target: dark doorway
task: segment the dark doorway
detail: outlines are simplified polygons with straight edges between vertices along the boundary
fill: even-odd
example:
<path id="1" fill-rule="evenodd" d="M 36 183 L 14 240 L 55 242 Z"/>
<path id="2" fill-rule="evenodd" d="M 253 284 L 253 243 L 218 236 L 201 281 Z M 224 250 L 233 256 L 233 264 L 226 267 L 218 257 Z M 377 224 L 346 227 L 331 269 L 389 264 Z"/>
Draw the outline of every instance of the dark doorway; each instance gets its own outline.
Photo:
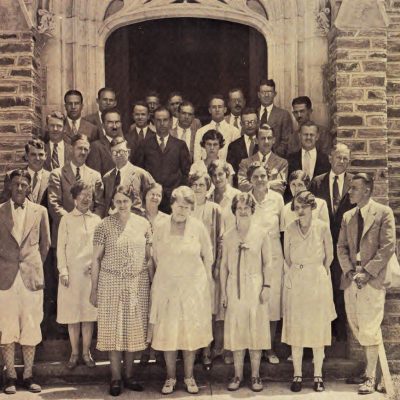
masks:
<path id="1" fill-rule="evenodd" d="M 131 107 L 134 102 L 144 98 L 145 93 L 151 89 L 160 92 L 162 102 L 166 101 L 169 92 L 176 90 L 182 92 L 185 98 L 193 102 L 196 107 L 196 113 L 203 123 L 209 120 L 207 102 L 211 94 L 220 93 L 226 96 L 229 89 L 235 87 L 243 88 L 249 104 L 255 104 L 257 96 L 257 82 L 263 77 L 267 77 L 267 51 L 265 39 L 257 30 L 245 25 L 218 20 L 187 18 L 177 18 L 173 19 L 154 20 L 123 27 L 111 34 L 106 43 L 105 48 L 106 85 L 114 88 L 118 92 L 119 107 L 122 113 L 125 129 L 131 122 Z"/>

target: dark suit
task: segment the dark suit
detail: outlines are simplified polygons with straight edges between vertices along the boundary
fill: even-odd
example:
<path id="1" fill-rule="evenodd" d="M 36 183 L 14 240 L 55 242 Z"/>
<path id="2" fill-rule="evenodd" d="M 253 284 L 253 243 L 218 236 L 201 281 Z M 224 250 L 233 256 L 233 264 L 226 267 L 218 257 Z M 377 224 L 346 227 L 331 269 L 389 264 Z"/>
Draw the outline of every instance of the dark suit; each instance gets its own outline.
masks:
<path id="1" fill-rule="evenodd" d="M 189 151 L 185 142 L 169 135 L 164 152 L 161 151 L 156 135 L 147 138 L 139 144 L 137 151 L 135 152 L 134 163 L 149 172 L 157 182 L 163 186 L 163 198 L 160 206 L 160 210 L 166 212 L 170 212 L 170 199 L 172 191 L 180 185 L 186 185 L 191 163 Z"/>
<path id="2" fill-rule="evenodd" d="M 86 119 L 81 118 L 78 133 L 82 134 L 87 136 L 89 141 L 92 142 L 96 140 L 98 140 L 99 136 L 98 134 L 97 127 L 94 125 L 85 120 Z M 64 128 L 65 131 L 64 138 L 65 141 L 70 144 L 71 140 L 74 135 L 74 134 L 70 126 L 68 121 L 67 121 Z"/>
<path id="3" fill-rule="evenodd" d="M 317 176 L 327 172 L 330 170 L 330 165 L 329 160 L 327 155 L 323 153 L 317 151 L 316 161 L 312 179 Z M 291 172 L 298 170 L 302 170 L 302 154 L 301 149 L 300 151 L 290 154 L 287 158 L 289 166 L 288 176 L 290 176 Z"/>
<path id="4" fill-rule="evenodd" d="M 45 169 L 48 171 L 52 171 L 53 170 L 51 161 L 52 157 L 49 141 L 45 144 L 46 158 L 43 167 Z M 71 161 L 72 157 L 72 146 L 66 142 L 64 140 L 64 165 Z"/>
<path id="5" fill-rule="evenodd" d="M 111 146 L 110 142 L 104 134 L 100 139 L 95 141 L 91 143 L 90 147 L 90 151 L 86 161 L 86 165 L 95 170 L 99 172 L 102 176 L 112 169 L 113 169 L 115 165 L 112 159 L 111 150 Z"/>
<path id="6" fill-rule="evenodd" d="M 273 128 L 275 140 L 275 143 L 272 150 L 276 154 L 284 158 L 286 158 L 288 154 L 288 149 L 289 139 L 292 134 L 293 130 L 293 122 L 290 113 L 286 110 L 273 105 L 272 109 L 267 118 L 267 123 Z M 258 115 L 260 115 L 260 107 L 258 110 Z"/>
<path id="7" fill-rule="evenodd" d="M 103 134 L 104 136 L 104 131 L 102 122 L 98 112 L 96 112 L 88 115 L 84 117 L 82 118 L 98 128 L 97 129 L 97 138 L 100 138 Z"/>
<path id="8" fill-rule="evenodd" d="M 351 180 L 353 175 L 345 172 L 342 192 L 342 196 L 335 214 L 332 208 L 332 201 L 330 193 L 330 185 L 329 178 L 330 172 L 318 176 L 311 182 L 310 191 L 317 197 L 325 200 L 328 207 L 330 222 L 330 228 L 333 242 L 334 252 L 334 258 L 331 265 L 331 274 L 334 297 L 335 306 L 338 318 L 333 323 L 333 334 L 340 340 L 346 340 L 346 317 L 343 290 L 340 290 L 342 271 L 337 255 L 337 244 L 341 225 L 344 213 L 356 206 L 350 203 L 348 192 Z"/>
<path id="9" fill-rule="evenodd" d="M 131 124 L 130 128 L 128 133 L 124 135 L 125 139 L 127 142 L 128 146 L 131 150 L 131 157 L 136 150 L 138 145 L 141 140 L 137 132 L 136 128 L 136 124 Z M 149 135 L 155 135 L 155 132 L 148 127 L 147 126 L 147 130 L 145 138 Z"/>

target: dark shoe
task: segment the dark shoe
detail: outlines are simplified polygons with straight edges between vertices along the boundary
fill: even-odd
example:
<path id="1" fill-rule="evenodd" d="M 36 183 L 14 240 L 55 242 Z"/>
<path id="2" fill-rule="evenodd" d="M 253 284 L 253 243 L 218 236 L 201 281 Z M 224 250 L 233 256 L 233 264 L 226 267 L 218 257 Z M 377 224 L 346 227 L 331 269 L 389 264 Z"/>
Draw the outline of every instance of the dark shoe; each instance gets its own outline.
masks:
<path id="1" fill-rule="evenodd" d="M 251 385 L 250 387 L 253 392 L 261 392 L 263 389 L 263 385 L 260 377 L 252 377 L 251 380 Z"/>
<path id="2" fill-rule="evenodd" d="M 115 397 L 120 395 L 122 390 L 121 380 L 112 380 L 110 384 L 109 394 Z"/>
<path id="3" fill-rule="evenodd" d="M 361 375 L 363 376 L 351 377 L 347 378 L 345 382 L 347 383 L 345 384 L 349 384 L 358 385 L 363 384 L 366 380 L 367 379 L 365 375 Z"/>
<path id="4" fill-rule="evenodd" d="M 5 394 L 15 394 L 16 392 L 16 379 L 7 377 L 5 382 L 3 390 Z"/>
<path id="5" fill-rule="evenodd" d="M 373 378 L 366 378 L 365 382 L 359 385 L 358 394 L 363 395 L 371 394 L 375 392 L 375 379 Z"/>
<path id="6" fill-rule="evenodd" d="M 96 364 L 92 357 L 90 353 L 88 354 L 83 354 L 82 357 L 83 361 L 86 366 L 90 368 L 94 368 L 96 365 Z"/>
<path id="7" fill-rule="evenodd" d="M 302 389 L 302 377 L 300 376 L 295 376 L 293 379 L 290 389 L 293 392 L 300 392 Z"/>
<path id="8" fill-rule="evenodd" d="M 75 355 L 71 354 L 70 358 L 66 365 L 66 367 L 70 370 L 75 369 L 77 367 L 79 359 L 79 355 Z"/>
<path id="9" fill-rule="evenodd" d="M 30 377 L 23 380 L 23 387 L 29 391 L 29 392 L 36 393 L 40 393 L 41 391 L 41 386 L 34 382 L 33 378 L 31 377 Z"/>
<path id="10" fill-rule="evenodd" d="M 203 354 L 202 359 L 203 368 L 207 371 L 211 370 L 212 366 L 212 361 L 209 355 L 205 354 Z"/>
<path id="11" fill-rule="evenodd" d="M 323 392 L 325 390 L 324 383 L 322 377 L 314 377 L 314 384 L 313 388 L 315 392 Z"/>
<path id="12" fill-rule="evenodd" d="M 132 378 L 127 378 L 124 382 L 124 387 L 128 389 L 133 391 L 142 392 L 144 389 L 142 385 L 141 385 L 131 377 Z"/>
<path id="13" fill-rule="evenodd" d="M 150 358 L 150 353 L 147 351 L 146 351 L 142 353 L 140 359 L 140 363 L 143 367 L 144 366 L 148 365 Z"/>

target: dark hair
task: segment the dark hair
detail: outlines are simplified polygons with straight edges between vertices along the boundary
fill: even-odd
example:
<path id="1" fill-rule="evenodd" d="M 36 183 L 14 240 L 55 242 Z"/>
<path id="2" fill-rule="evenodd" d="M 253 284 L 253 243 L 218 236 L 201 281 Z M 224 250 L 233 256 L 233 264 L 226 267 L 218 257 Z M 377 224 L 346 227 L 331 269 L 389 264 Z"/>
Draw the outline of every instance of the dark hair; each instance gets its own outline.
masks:
<path id="1" fill-rule="evenodd" d="M 87 183 L 82 180 L 78 180 L 80 181 L 75 182 L 70 189 L 70 193 L 71 193 L 73 199 L 75 200 L 82 191 L 85 190 L 90 189 L 88 190 L 93 190 L 93 186 L 92 185 Z"/>
<path id="2" fill-rule="evenodd" d="M 231 173 L 230 166 L 226 161 L 218 159 L 219 160 L 216 160 L 212 161 L 208 167 L 208 173 L 211 178 L 214 174 L 216 169 L 218 168 L 222 168 L 226 175 L 226 177 L 229 177 Z"/>
<path id="3" fill-rule="evenodd" d="M 46 116 L 46 124 L 48 124 L 49 118 L 55 118 L 60 120 L 63 121 L 63 125 L 65 125 L 66 121 L 66 117 L 65 116 L 62 112 L 58 111 L 52 111 L 51 113 Z"/>
<path id="4" fill-rule="evenodd" d="M 172 97 L 178 96 L 182 98 L 183 100 L 183 96 L 181 92 L 177 91 L 173 91 L 169 93 L 168 98 L 168 102 L 170 101 Z"/>
<path id="5" fill-rule="evenodd" d="M 121 117 L 121 113 L 118 108 L 114 107 L 112 108 L 107 109 L 103 111 L 102 111 L 101 115 L 101 119 L 103 123 L 105 122 L 105 118 L 107 114 L 116 113 Z"/>
<path id="6" fill-rule="evenodd" d="M 256 205 L 256 202 L 252 194 L 248 192 L 244 192 L 242 193 L 236 194 L 232 200 L 231 209 L 233 214 L 235 215 L 237 209 L 238 203 L 242 202 L 251 207 L 251 213 L 254 214 Z"/>
<path id="7" fill-rule="evenodd" d="M 114 198 L 117 193 L 120 193 L 124 195 L 129 198 L 133 203 L 134 201 L 136 196 L 135 191 L 132 185 L 119 185 L 115 190 L 113 197 Z"/>
<path id="8" fill-rule="evenodd" d="M 116 94 L 115 90 L 109 87 L 104 87 L 100 89 L 97 94 L 97 98 L 99 99 L 103 93 L 104 92 L 108 91 L 114 93 L 115 97 L 116 95 Z"/>
<path id="9" fill-rule="evenodd" d="M 263 130 L 265 131 L 266 130 L 271 131 L 274 137 L 275 137 L 274 129 L 269 125 L 267 123 L 263 123 L 259 128 L 257 133 L 256 136 L 258 137 L 260 132 Z"/>
<path id="10" fill-rule="evenodd" d="M 205 148 L 205 144 L 207 140 L 218 140 L 220 148 L 220 149 L 224 147 L 225 141 L 225 140 L 222 134 L 216 130 L 212 129 L 211 129 L 204 133 L 200 143 L 201 147 Z"/>
<path id="11" fill-rule="evenodd" d="M 241 116 L 245 115 L 254 114 L 257 116 L 257 121 L 259 118 L 258 113 L 256 109 L 252 107 L 246 107 L 242 110 L 241 115 Z"/>
<path id="12" fill-rule="evenodd" d="M 211 179 L 209 175 L 206 171 L 196 171 L 193 173 L 189 174 L 188 181 L 189 188 L 190 187 L 192 187 L 194 183 L 198 180 L 202 178 L 204 178 L 206 183 L 207 191 L 211 188 Z"/>
<path id="13" fill-rule="evenodd" d="M 232 93 L 236 92 L 240 92 L 241 93 L 243 97 L 245 97 L 244 94 L 243 90 L 241 88 L 237 87 L 235 88 L 233 88 L 228 91 L 228 98 Z"/>
<path id="14" fill-rule="evenodd" d="M 181 108 L 184 107 L 188 106 L 192 107 L 192 108 L 195 113 L 195 108 L 192 102 L 185 100 L 183 100 L 181 104 L 180 104 L 178 108 L 178 112 L 181 112 Z"/>
<path id="15" fill-rule="evenodd" d="M 183 200 L 191 205 L 192 209 L 194 208 L 195 202 L 195 195 L 193 191 L 190 187 L 186 186 L 179 186 L 172 191 L 170 202 L 171 205 L 174 204 L 179 197 L 183 199 Z"/>
<path id="16" fill-rule="evenodd" d="M 123 138 L 125 137 L 120 136 L 116 136 L 118 137 L 113 138 L 110 143 L 110 147 L 112 148 L 120 144 L 125 143 L 127 144 L 127 141 Z"/>
<path id="17" fill-rule="evenodd" d="M 296 194 L 292 200 L 291 205 L 291 210 L 294 211 L 294 204 L 296 200 L 299 204 L 304 204 L 310 206 L 312 210 L 316 209 L 317 206 L 315 196 L 309 191 L 307 189 Z"/>
<path id="18" fill-rule="evenodd" d="M 145 107 L 148 111 L 149 109 L 147 103 L 144 101 L 138 101 L 134 103 L 132 107 L 132 110 L 133 112 L 136 106 L 140 106 Z"/>
<path id="19" fill-rule="evenodd" d="M 263 164 L 259 161 L 255 161 L 251 163 L 247 170 L 247 177 L 249 181 L 250 181 L 255 170 L 259 168 L 264 168 L 266 171 L 268 176 L 268 172 L 267 169 L 264 164 Z"/>
<path id="20" fill-rule="evenodd" d="M 160 95 L 157 91 L 153 90 L 151 90 L 145 95 L 145 99 L 147 99 L 149 97 L 157 97 L 159 101 L 160 99 Z"/>
<path id="21" fill-rule="evenodd" d="M 317 131 L 318 134 L 319 132 L 319 127 L 314 121 L 310 120 L 308 121 L 307 121 L 303 124 L 302 124 L 300 128 L 300 132 L 301 134 L 301 129 L 305 126 L 312 127 L 316 127 Z"/>
<path id="22" fill-rule="evenodd" d="M 311 181 L 310 177 L 307 173 L 302 170 L 294 170 L 290 175 L 288 180 L 289 184 L 293 181 L 299 179 L 303 181 L 307 189 L 309 188 Z"/>
<path id="23" fill-rule="evenodd" d="M 374 187 L 374 181 L 373 177 L 369 174 L 365 173 L 356 173 L 352 178 L 352 180 L 362 180 L 366 186 L 370 189 L 370 194 L 372 194 Z"/>
<path id="24" fill-rule="evenodd" d="M 171 113 L 169 109 L 167 107 L 163 106 L 161 106 L 157 107 L 154 111 L 154 115 L 159 112 L 163 112 L 164 111 L 168 112 L 170 119 L 171 117 Z"/>
<path id="25" fill-rule="evenodd" d="M 39 138 L 31 138 L 25 145 L 25 150 L 26 154 L 29 154 L 30 148 L 31 147 L 42 150 L 45 150 L 45 145 L 43 141 Z"/>
<path id="26" fill-rule="evenodd" d="M 225 105 L 225 99 L 223 95 L 221 94 L 214 94 L 209 97 L 208 105 L 210 106 L 210 103 L 215 99 L 222 100 L 224 103 L 224 107 Z"/>
<path id="27" fill-rule="evenodd" d="M 301 96 L 294 98 L 292 101 L 292 107 L 295 105 L 305 104 L 307 109 L 312 109 L 312 104 L 311 99 L 307 96 Z"/>
<path id="28" fill-rule="evenodd" d="M 19 168 L 14 170 L 13 170 L 10 175 L 10 182 L 12 182 L 13 178 L 16 177 L 20 177 L 25 178 L 28 182 L 29 186 L 31 183 L 31 176 L 27 170 L 25 169 Z"/>
<path id="29" fill-rule="evenodd" d="M 67 101 L 67 97 L 70 96 L 75 95 L 80 97 L 81 101 L 82 104 L 83 102 L 83 96 L 81 92 L 77 90 L 73 89 L 71 89 L 66 92 L 64 96 L 64 103 L 68 102 Z"/>
<path id="30" fill-rule="evenodd" d="M 88 137 L 86 135 L 78 133 L 79 134 L 74 135 L 71 139 L 71 145 L 74 146 L 79 140 L 83 140 L 89 143 L 90 144 Z"/>
<path id="31" fill-rule="evenodd" d="M 258 88 L 259 90 L 261 86 L 265 86 L 265 85 L 273 88 L 275 92 L 276 85 L 273 79 L 261 79 L 258 86 Z"/>

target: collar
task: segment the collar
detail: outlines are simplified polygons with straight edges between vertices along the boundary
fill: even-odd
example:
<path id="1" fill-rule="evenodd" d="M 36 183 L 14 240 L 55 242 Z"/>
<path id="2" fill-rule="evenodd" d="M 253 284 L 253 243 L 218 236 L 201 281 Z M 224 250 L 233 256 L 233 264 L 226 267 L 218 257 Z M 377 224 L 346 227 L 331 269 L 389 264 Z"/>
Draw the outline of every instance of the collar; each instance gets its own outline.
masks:
<path id="1" fill-rule="evenodd" d="M 315 147 L 313 149 L 309 150 L 310 155 L 316 157 L 317 155 L 317 151 Z M 304 156 L 307 150 L 306 150 L 302 148 L 301 151 L 302 157 Z"/>
<path id="2" fill-rule="evenodd" d="M 104 135 L 106 139 L 107 139 L 109 143 L 112 143 L 110 142 L 114 139 L 106 134 Z"/>
<path id="3" fill-rule="evenodd" d="M 89 208 L 88 211 L 85 213 L 80 212 L 76 207 L 70 212 L 71 215 L 78 216 L 83 216 L 83 215 L 87 216 L 91 216 L 92 214 L 92 213 Z"/>
<path id="4" fill-rule="evenodd" d="M 226 119 L 223 119 L 219 122 L 218 123 L 220 126 L 225 124 L 229 124 L 224 120 Z M 211 119 L 210 125 L 213 125 L 211 126 L 216 127 L 217 123 L 216 121 L 212 120 Z"/>
<path id="5" fill-rule="evenodd" d="M 14 207 L 15 203 L 10 197 L 11 209 L 14 210 L 15 210 Z M 26 210 L 27 201 L 25 199 L 24 202 L 22 204 L 24 208 L 21 210 Z"/>
<path id="6" fill-rule="evenodd" d="M 170 135 L 168 133 L 168 135 L 164 137 L 164 143 L 166 144 Z M 161 143 L 161 139 L 159 135 L 157 133 L 156 135 L 158 143 Z"/>
<path id="7" fill-rule="evenodd" d="M 149 127 L 148 125 L 144 126 L 146 127 L 140 128 L 136 126 L 135 127 L 137 134 L 141 133 L 140 132 L 140 130 L 143 130 L 143 132 L 146 136 L 147 132 L 147 131 Z"/>
<path id="8" fill-rule="evenodd" d="M 76 173 L 76 169 L 77 171 L 78 166 L 76 166 L 73 162 L 72 160 L 70 163 L 72 169 L 74 173 L 75 175 Z M 82 165 L 78 168 L 80 168 L 80 172 L 82 172 L 85 166 L 85 164 Z"/>
<path id="9" fill-rule="evenodd" d="M 367 203 L 362 207 L 360 209 L 357 205 L 357 209 L 361 211 L 361 214 L 364 219 L 365 219 L 365 218 L 369 211 L 371 202 L 370 199 L 369 199 Z"/>
<path id="10" fill-rule="evenodd" d="M 61 140 L 61 141 L 57 143 L 57 148 L 60 149 L 60 148 L 64 148 L 64 140 Z M 50 149 L 52 150 L 54 147 L 55 143 L 51 141 L 49 141 Z"/>
<path id="11" fill-rule="evenodd" d="M 181 127 L 179 123 L 179 121 L 176 126 L 177 130 L 184 132 L 182 131 L 186 130 L 186 132 L 190 131 L 191 128 L 190 127 L 186 128 Z"/>
<path id="12" fill-rule="evenodd" d="M 36 171 L 34 171 L 29 167 L 27 167 L 27 170 L 31 176 L 32 177 L 33 177 Z M 43 168 L 41 170 L 37 171 L 37 174 L 39 178 L 40 178 L 42 174 Z"/>
<path id="13" fill-rule="evenodd" d="M 268 114 L 269 116 L 271 112 L 274 105 L 275 104 L 272 104 L 266 107 L 262 105 L 261 106 L 261 110 L 260 108 L 261 114 L 261 116 L 266 108 Z"/>
<path id="14" fill-rule="evenodd" d="M 128 160 L 127 162 L 123 167 L 119 169 L 116 167 L 115 166 L 116 171 L 120 171 L 120 173 L 122 173 L 127 169 L 129 162 Z"/>
<path id="15" fill-rule="evenodd" d="M 266 159 L 265 157 L 265 162 L 269 162 L 268 161 L 272 153 L 272 151 L 269 152 L 269 153 L 265 155 Z M 260 151 L 257 153 L 259 157 L 259 160 L 261 163 L 264 156 Z"/>
<path id="16" fill-rule="evenodd" d="M 240 115 L 236 116 L 232 113 L 231 112 L 229 116 L 231 121 L 233 118 L 233 122 L 235 118 L 239 118 L 238 119 L 239 122 L 241 120 L 241 116 Z"/>
<path id="17" fill-rule="evenodd" d="M 73 122 L 68 116 L 67 118 L 68 122 L 70 127 L 72 128 Z M 77 127 L 81 126 L 80 125 L 81 117 L 77 119 L 76 122 Z"/>
<path id="18" fill-rule="evenodd" d="M 344 172 L 341 174 L 336 175 L 331 169 L 330 171 L 329 175 L 329 179 L 332 181 L 333 181 L 335 177 L 336 176 L 338 177 L 338 181 L 341 182 L 345 179 L 344 178 L 345 172 Z"/>

